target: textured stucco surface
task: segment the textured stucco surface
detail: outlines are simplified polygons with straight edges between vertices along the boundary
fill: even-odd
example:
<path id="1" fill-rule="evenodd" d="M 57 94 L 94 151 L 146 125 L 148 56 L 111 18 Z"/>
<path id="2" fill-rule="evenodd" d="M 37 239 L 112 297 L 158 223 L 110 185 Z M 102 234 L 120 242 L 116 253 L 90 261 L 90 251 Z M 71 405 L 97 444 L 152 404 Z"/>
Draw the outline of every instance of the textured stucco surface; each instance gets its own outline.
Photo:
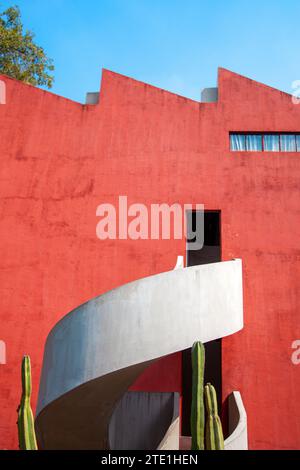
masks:
<path id="1" fill-rule="evenodd" d="M 243 331 L 223 341 L 223 398 L 234 390 L 240 390 L 247 410 L 250 448 L 300 448 L 299 414 L 300 368 L 290 361 L 292 341 L 300 337 L 299 300 L 300 265 L 299 236 L 300 154 L 254 153 L 241 154 L 229 152 L 229 131 L 299 131 L 300 107 L 293 105 L 290 96 L 220 68 L 218 83 L 219 99 L 217 103 L 198 103 L 108 71 L 103 72 L 99 105 L 84 106 L 4 77 L 7 93 L 7 105 L 0 105 L 0 230 L 1 234 L 0 273 L 0 338 L 7 346 L 7 365 L 0 365 L 0 448 L 17 447 L 16 410 L 20 396 L 20 364 L 23 353 L 31 354 L 33 367 L 34 403 L 37 395 L 44 343 L 51 327 L 69 311 L 93 297 L 132 280 L 172 269 L 179 254 L 185 255 L 185 241 L 99 241 L 95 235 L 97 206 L 103 202 L 117 203 L 118 194 L 128 195 L 129 203 L 204 203 L 207 210 L 222 210 L 222 259 L 242 258 L 244 271 L 244 301 L 245 327 Z M 181 391 L 181 361 L 179 353 L 151 366 L 135 384 L 135 390 Z"/>

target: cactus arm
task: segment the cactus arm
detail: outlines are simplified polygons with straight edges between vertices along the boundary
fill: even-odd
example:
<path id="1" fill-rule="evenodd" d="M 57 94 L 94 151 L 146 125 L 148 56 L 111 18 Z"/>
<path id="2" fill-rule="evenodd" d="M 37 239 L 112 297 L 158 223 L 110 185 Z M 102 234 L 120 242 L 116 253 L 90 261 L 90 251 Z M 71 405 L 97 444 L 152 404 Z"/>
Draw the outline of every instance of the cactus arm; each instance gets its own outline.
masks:
<path id="1" fill-rule="evenodd" d="M 34 425 L 34 420 L 30 402 L 31 398 L 31 392 L 32 388 L 31 381 L 31 367 L 30 360 L 29 356 L 24 356 L 22 363 L 22 392 L 21 401 L 20 405 L 18 409 L 18 426 L 19 444 L 20 450 L 37 450 L 37 446 Z"/>
<path id="2" fill-rule="evenodd" d="M 206 448 L 209 450 L 224 450 L 224 440 L 221 422 L 218 414 L 218 410 L 216 392 L 214 388 L 211 384 L 207 384 L 204 389 L 206 410 L 207 412 L 206 437 Z"/>
<path id="3" fill-rule="evenodd" d="M 215 434 L 212 430 L 214 426 L 213 419 L 212 415 L 209 415 L 207 418 L 206 422 L 205 437 L 206 450 L 211 450 L 215 449 L 216 445 L 215 440 Z"/>
<path id="4" fill-rule="evenodd" d="M 192 351 L 192 366 L 193 374 L 192 397 L 191 420 L 191 425 L 192 443 L 191 450 L 204 450 L 205 417 L 204 402 L 203 396 L 204 388 L 204 377 L 205 355 L 204 345 L 200 342 L 196 342 L 193 346 Z"/>
<path id="5" fill-rule="evenodd" d="M 215 415 L 213 424 L 214 424 L 215 445 L 216 450 L 224 450 L 224 439 L 223 435 L 222 426 L 219 416 L 216 416 Z"/>

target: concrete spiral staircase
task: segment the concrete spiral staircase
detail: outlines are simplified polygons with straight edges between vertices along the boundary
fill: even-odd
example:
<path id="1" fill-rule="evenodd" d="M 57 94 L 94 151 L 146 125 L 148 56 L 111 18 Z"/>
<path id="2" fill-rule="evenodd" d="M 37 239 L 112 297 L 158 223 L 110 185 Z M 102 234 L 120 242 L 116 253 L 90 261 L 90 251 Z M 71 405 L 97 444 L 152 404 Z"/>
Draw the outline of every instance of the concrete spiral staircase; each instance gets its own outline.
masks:
<path id="1" fill-rule="evenodd" d="M 162 357 L 191 347 L 195 340 L 206 342 L 233 334 L 243 328 L 242 273 L 241 259 L 224 262 L 179 269 L 149 277 L 124 285 L 90 301 L 79 307 L 62 319 L 51 331 L 46 342 L 39 394 L 36 422 L 36 427 L 39 444 L 42 449 L 119 449 L 134 445 L 138 448 L 176 449 L 179 445 L 178 397 L 174 394 L 158 396 L 156 401 L 145 393 L 143 397 L 126 392 L 139 375 L 154 361 Z M 131 412 L 140 408 L 145 416 L 160 416 L 154 424 L 144 420 L 143 429 L 136 432 L 137 436 L 145 435 L 144 441 L 129 444 L 121 435 L 135 435 L 131 423 L 138 422 Z M 241 404 L 235 412 L 236 428 L 241 425 L 245 436 L 245 419 L 240 417 Z"/>

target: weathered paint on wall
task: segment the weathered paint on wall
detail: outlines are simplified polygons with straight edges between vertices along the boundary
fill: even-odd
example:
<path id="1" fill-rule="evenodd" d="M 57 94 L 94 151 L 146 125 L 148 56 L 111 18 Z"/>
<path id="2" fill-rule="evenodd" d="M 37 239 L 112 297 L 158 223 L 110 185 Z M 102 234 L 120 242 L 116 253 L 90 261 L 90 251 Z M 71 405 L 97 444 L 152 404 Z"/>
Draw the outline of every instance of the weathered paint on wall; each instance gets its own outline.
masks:
<path id="1" fill-rule="evenodd" d="M 126 240 L 101 241 L 96 238 L 96 207 L 103 202 L 117 203 L 119 195 L 128 195 L 128 203 L 204 203 L 207 209 L 222 210 L 222 259 L 226 260 L 238 257 L 243 259 L 244 275 L 245 330 L 223 341 L 223 398 L 233 390 L 240 390 L 247 410 L 250 448 L 300 448 L 300 405 L 297 396 L 300 385 L 300 369 L 290 361 L 292 341 L 300 337 L 298 288 L 300 279 L 299 222 L 300 154 L 234 153 L 229 152 L 229 131 L 299 131 L 300 106 L 294 105 L 290 96 L 225 70 L 219 69 L 219 102 L 202 104 L 108 71 L 103 72 L 99 104 L 85 106 L 1 76 L 6 85 L 6 104 L 0 106 L 0 204 L 1 211 L 0 228 L 1 242 L 0 271 L 0 337 L 7 346 L 7 365 L 0 365 L 0 448 L 17 447 L 16 413 L 20 392 L 20 364 L 23 353 L 32 357 L 34 390 L 36 398 L 44 341 L 49 330 L 64 314 L 89 299 L 123 283 L 173 268 L 178 255 L 185 255 L 185 241 Z M 180 356 L 176 355 L 156 364 L 140 378 L 134 389 L 165 391 L 181 391 Z"/>

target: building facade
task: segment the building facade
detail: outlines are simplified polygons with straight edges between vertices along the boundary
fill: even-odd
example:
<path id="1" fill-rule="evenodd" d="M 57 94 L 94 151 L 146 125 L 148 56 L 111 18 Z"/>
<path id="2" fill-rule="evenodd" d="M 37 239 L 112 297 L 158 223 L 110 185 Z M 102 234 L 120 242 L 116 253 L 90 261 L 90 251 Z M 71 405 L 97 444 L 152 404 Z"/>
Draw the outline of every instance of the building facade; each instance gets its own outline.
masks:
<path id="1" fill-rule="evenodd" d="M 208 93 L 210 102 L 196 102 L 109 71 L 103 71 L 99 101 L 90 96 L 89 104 L 83 105 L 2 76 L 0 80 L 5 84 L 5 104 L 0 104 L 0 199 L 1 203 L 0 312 L 0 336 L 2 356 L 0 363 L 0 449 L 17 448 L 16 410 L 20 399 L 20 364 L 23 354 L 29 354 L 32 360 L 34 397 L 36 403 L 45 340 L 51 328 L 67 313 L 92 298 L 130 281 L 173 269 L 179 254 L 189 263 L 184 239 L 178 240 L 99 240 L 96 235 L 97 218 L 96 209 L 102 202 L 117 205 L 119 196 L 126 195 L 130 204 L 204 204 L 207 213 L 218 214 L 218 240 L 207 245 L 215 247 L 220 260 L 243 259 L 244 318 L 246 324 L 241 332 L 223 339 L 217 346 L 223 402 L 233 390 L 240 390 L 248 413 L 249 449 L 300 449 L 299 403 L 300 367 L 292 358 L 295 341 L 300 338 L 298 289 L 300 278 L 300 213 L 299 209 L 300 189 L 300 108 L 289 95 L 224 69 L 218 69 L 218 92 Z M 132 390 L 184 393 L 185 353 L 177 353 L 153 363 L 133 384 Z"/>

